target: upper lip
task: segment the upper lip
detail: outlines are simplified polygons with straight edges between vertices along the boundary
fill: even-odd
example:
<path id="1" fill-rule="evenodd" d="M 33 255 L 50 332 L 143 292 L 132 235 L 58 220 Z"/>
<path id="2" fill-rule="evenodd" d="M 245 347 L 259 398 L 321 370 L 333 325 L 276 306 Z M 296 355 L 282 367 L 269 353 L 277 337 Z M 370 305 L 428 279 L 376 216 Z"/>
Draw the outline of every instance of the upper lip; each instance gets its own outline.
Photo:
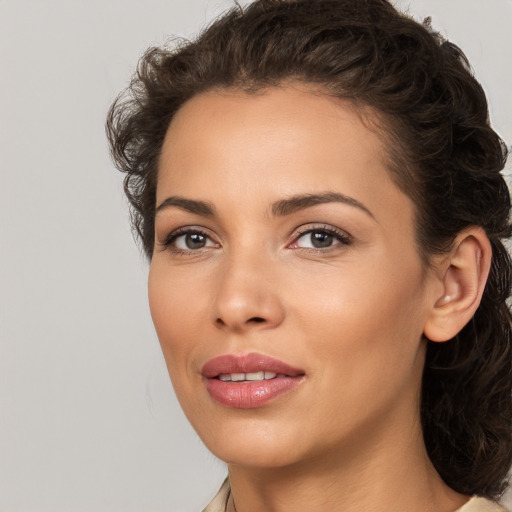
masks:
<path id="1" fill-rule="evenodd" d="M 205 378 L 215 378 L 222 374 L 241 373 L 250 373 L 264 371 L 271 372 L 288 376 L 300 376 L 306 373 L 302 370 L 291 366 L 277 359 L 262 354 L 254 353 L 244 355 L 227 354 L 209 360 L 202 368 L 201 373 Z"/>

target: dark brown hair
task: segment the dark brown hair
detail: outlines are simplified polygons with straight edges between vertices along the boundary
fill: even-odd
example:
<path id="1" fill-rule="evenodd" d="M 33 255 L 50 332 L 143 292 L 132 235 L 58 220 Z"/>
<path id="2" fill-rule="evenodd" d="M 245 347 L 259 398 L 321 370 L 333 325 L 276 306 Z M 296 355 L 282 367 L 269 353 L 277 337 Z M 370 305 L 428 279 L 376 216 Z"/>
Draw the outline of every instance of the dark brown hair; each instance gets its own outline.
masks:
<path id="1" fill-rule="evenodd" d="M 458 492 L 496 498 L 505 490 L 506 476 L 512 460 L 512 397 L 511 317 L 506 302 L 510 292 L 512 264 L 501 240 L 510 236 L 508 189 L 500 173 L 504 166 L 507 152 L 503 142 L 489 125 L 486 96 L 471 72 L 465 56 L 456 46 L 440 37 L 426 24 L 421 25 L 397 11 L 385 0 L 258 0 L 245 8 L 235 7 L 217 20 L 194 41 L 177 43 L 172 50 L 152 48 L 145 54 L 128 89 L 117 98 L 108 115 L 107 129 L 112 155 L 119 169 L 125 173 L 125 190 L 131 205 L 133 226 L 149 259 L 153 251 L 156 183 L 159 156 L 166 131 L 175 113 L 188 99 L 209 89 L 238 87 L 250 92 L 296 80 L 321 86 L 329 95 L 350 98 L 362 111 L 368 107 L 381 118 L 380 133 L 390 141 L 389 169 L 398 186 L 416 202 L 418 248 L 427 265 L 430 255 L 447 251 L 458 232 L 469 226 L 483 226 L 493 250 L 491 271 L 480 306 L 471 322 L 449 343 L 428 343 L 422 390 L 421 415 L 426 446 L 431 460 L 446 483 Z"/>

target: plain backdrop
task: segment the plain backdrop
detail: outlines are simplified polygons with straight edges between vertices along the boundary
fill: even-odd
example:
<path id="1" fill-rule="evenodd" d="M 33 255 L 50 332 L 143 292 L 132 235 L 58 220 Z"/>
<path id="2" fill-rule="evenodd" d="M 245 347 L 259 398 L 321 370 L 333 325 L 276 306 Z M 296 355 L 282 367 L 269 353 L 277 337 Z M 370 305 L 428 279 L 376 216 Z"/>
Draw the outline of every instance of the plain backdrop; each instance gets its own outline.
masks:
<path id="1" fill-rule="evenodd" d="M 142 52 L 151 45 L 164 43 L 169 35 L 190 37 L 233 2 L 225 0 L 0 0 L 0 512 L 153 512 L 199 511 L 209 500 L 225 476 L 225 466 L 208 453 L 183 417 L 172 391 L 148 311 L 146 292 L 147 266 L 131 238 L 120 174 L 113 169 L 108 155 L 103 126 L 108 105 L 128 81 Z M 512 73 L 509 60 L 512 47 L 512 0 L 405 0 L 399 4 L 419 19 L 431 14 L 434 26 L 464 49 L 489 96 L 493 123 L 509 145 L 512 140 Z"/>

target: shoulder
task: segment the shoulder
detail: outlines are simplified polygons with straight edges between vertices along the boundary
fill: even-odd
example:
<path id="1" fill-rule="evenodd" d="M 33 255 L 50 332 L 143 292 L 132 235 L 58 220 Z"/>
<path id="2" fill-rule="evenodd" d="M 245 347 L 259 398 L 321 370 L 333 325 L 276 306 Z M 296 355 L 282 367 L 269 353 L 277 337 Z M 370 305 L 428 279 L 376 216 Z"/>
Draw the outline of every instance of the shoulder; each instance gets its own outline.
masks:
<path id="1" fill-rule="evenodd" d="M 230 493 L 230 487 L 228 478 L 226 478 L 223 483 L 220 489 L 214 499 L 204 508 L 202 512 L 225 512 Z"/>
<path id="2" fill-rule="evenodd" d="M 456 510 L 455 512 L 508 512 L 505 508 L 493 501 L 478 497 L 473 497 L 462 507 Z M 226 477 L 220 489 L 212 501 L 204 508 L 202 512 L 225 512 L 230 493 L 229 479 Z"/>
<path id="3" fill-rule="evenodd" d="M 507 512 L 507 510 L 500 505 L 493 501 L 488 500 L 484 498 L 478 497 L 473 497 L 462 507 L 458 509 L 454 512 Z"/>

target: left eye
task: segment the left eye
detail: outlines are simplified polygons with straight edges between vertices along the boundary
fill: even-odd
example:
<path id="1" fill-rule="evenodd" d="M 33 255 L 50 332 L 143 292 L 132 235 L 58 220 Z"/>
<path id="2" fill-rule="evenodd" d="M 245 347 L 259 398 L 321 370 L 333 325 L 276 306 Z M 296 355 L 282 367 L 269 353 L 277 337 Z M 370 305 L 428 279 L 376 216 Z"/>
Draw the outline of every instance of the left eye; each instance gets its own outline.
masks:
<path id="1" fill-rule="evenodd" d="M 318 249 L 324 249 L 340 244 L 348 244 L 349 242 L 348 237 L 335 232 L 331 232 L 330 230 L 320 229 L 310 230 L 303 233 L 298 237 L 293 245 L 296 247 Z"/>

